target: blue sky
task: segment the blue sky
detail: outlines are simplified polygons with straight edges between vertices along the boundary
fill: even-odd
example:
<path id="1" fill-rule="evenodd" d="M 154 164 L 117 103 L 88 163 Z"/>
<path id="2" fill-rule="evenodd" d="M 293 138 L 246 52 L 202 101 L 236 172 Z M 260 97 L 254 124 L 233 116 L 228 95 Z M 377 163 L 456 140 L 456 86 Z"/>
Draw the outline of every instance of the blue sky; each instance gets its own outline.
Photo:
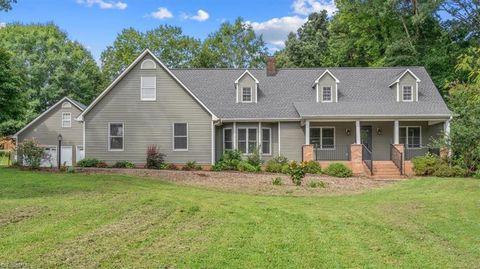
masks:
<path id="1" fill-rule="evenodd" d="M 226 0 L 84 0 L 19 0 L 10 12 L 0 12 L 0 27 L 11 22 L 32 23 L 38 23 L 53 22 L 69 34 L 69 37 L 80 42 L 89 49 L 98 61 L 101 52 L 108 46 L 112 44 L 117 34 L 124 28 L 133 27 L 142 31 L 154 28 L 159 25 L 164 24 L 179 26 L 183 29 L 185 34 L 203 39 L 210 33 L 218 29 L 219 25 L 225 21 L 234 21 L 236 17 L 240 16 L 250 23 L 256 32 L 263 35 L 268 46 L 272 51 L 282 47 L 287 34 L 291 31 L 295 31 L 305 20 L 309 13 L 326 9 L 332 14 L 335 10 L 334 0 L 245 0 L 238 1 Z"/>

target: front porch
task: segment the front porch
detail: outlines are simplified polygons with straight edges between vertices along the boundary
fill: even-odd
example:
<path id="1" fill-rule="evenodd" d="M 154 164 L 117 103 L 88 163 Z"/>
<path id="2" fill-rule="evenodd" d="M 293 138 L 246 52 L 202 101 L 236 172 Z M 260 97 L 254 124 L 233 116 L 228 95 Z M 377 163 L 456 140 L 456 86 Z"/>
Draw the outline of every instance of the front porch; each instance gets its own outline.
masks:
<path id="1" fill-rule="evenodd" d="M 428 152 L 439 155 L 449 153 L 436 148 L 429 147 L 434 140 L 449 134 L 449 120 L 434 120 L 368 120 L 342 121 L 308 120 L 304 121 L 305 131 L 305 143 L 302 150 L 303 161 L 316 160 L 325 166 L 333 162 L 341 162 L 347 165 L 357 174 L 362 174 L 378 176 L 390 176 L 413 175 L 412 166 L 409 161 L 416 156 L 423 156 Z"/>

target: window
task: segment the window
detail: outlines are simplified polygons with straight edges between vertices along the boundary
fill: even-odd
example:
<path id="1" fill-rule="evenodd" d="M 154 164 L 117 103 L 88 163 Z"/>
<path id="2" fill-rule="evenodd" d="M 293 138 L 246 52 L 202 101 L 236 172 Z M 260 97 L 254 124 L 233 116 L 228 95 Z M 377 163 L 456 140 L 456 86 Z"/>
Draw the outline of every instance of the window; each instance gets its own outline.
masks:
<path id="1" fill-rule="evenodd" d="M 332 102 L 332 88 L 330 87 L 323 87 L 322 92 L 322 98 L 323 102 Z"/>
<path id="2" fill-rule="evenodd" d="M 412 86 L 403 86 L 403 101 L 413 101 L 413 95 Z"/>
<path id="3" fill-rule="evenodd" d="M 400 143 L 405 145 L 408 148 L 421 148 L 421 127 L 400 127 L 400 135 L 399 140 L 400 138 Z"/>
<path id="4" fill-rule="evenodd" d="M 71 108 L 72 107 L 70 102 L 66 102 L 62 103 L 62 108 Z"/>
<path id="5" fill-rule="evenodd" d="M 271 154 L 271 129 L 269 128 L 262 128 L 262 154 L 269 155 Z"/>
<path id="6" fill-rule="evenodd" d="M 255 128 L 238 128 L 238 148 L 242 153 L 249 154 L 253 153 L 253 152 L 257 147 L 257 129 Z"/>
<path id="7" fill-rule="evenodd" d="M 224 129 L 223 130 L 223 135 L 224 147 L 224 151 L 228 150 L 232 150 L 233 148 L 233 144 L 232 129 L 230 128 L 226 128 Z"/>
<path id="8" fill-rule="evenodd" d="M 154 61 L 150 59 L 147 59 L 143 61 L 141 65 L 141 69 L 155 69 L 156 67 L 156 65 Z"/>
<path id="9" fill-rule="evenodd" d="M 174 128 L 173 133 L 173 150 L 176 151 L 188 151 L 188 124 L 186 123 L 174 123 L 173 128 Z"/>
<path id="10" fill-rule="evenodd" d="M 141 100 L 144 101 L 155 101 L 156 99 L 156 77 L 141 77 Z"/>
<path id="11" fill-rule="evenodd" d="M 69 112 L 63 112 L 62 115 L 62 128 L 70 128 L 71 126 L 71 113 Z"/>
<path id="12" fill-rule="evenodd" d="M 109 151 L 123 151 L 124 149 L 124 124 L 122 123 L 109 123 L 109 142 L 108 146 Z"/>
<path id="13" fill-rule="evenodd" d="M 335 149 L 335 131 L 334 127 L 317 127 L 313 128 L 310 128 L 310 143 L 314 145 L 316 147 L 314 148 L 325 149 Z"/>
<path id="14" fill-rule="evenodd" d="M 252 102 L 252 88 L 250 87 L 244 87 L 242 90 L 242 102 Z"/>

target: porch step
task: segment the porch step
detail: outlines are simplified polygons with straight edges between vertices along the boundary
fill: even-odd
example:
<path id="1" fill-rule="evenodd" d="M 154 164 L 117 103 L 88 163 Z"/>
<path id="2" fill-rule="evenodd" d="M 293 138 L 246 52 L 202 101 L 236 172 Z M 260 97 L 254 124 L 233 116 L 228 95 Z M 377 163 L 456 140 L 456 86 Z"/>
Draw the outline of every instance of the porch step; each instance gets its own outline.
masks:
<path id="1" fill-rule="evenodd" d="M 399 170 L 395 164 L 391 161 L 374 161 L 373 164 L 373 177 L 380 178 L 397 178 L 402 177 Z"/>

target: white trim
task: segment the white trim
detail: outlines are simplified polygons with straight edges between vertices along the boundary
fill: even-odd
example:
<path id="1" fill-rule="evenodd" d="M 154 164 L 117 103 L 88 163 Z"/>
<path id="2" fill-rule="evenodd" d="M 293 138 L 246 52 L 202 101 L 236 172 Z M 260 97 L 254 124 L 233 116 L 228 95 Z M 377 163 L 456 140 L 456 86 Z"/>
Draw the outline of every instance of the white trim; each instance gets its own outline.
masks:
<path id="1" fill-rule="evenodd" d="M 235 82 L 233 83 L 238 84 L 240 79 L 247 74 L 252 78 L 253 78 L 256 84 L 260 83 L 259 82 L 258 79 L 257 79 L 247 70 L 245 70 L 235 81 Z"/>
<path id="2" fill-rule="evenodd" d="M 188 122 L 173 122 L 172 125 L 172 151 L 189 151 L 189 126 Z M 179 137 L 186 137 L 187 139 L 187 145 L 186 149 L 175 149 L 175 140 L 174 142 L 175 136 L 175 124 L 186 124 L 186 136 L 176 136 Z"/>
<path id="3" fill-rule="evenodd" d="M 71 128 L 72 126 L 72 117 L 71 112 L 62 112 L 61 119 L 61 127 L 64 128 Z M 67 115 L 69 116 L 68 120 L 64 120 L 64 116 Z M 68 123 L 69 124 L 64 124 L 64 123 Z"/>
<path id="4" fill-rule="evenodd" d="M 156 80 L 156 76 L 141 76 L 140 94 L 140 101 L 156 101 L 157 93 Z M 144 87 L 143 82 L 145 78 L 149 78 L 151 79 L 153 78 L 154 93 L 154 97 L 152 98 L 144 98 L 143 95 L 143 91 Z M 147 88 L 145 89 L 149 89 L 151 88 Z"/>
<path id="5" fill-rule="evenodd" d="M 415 101 L 419 102 L 418 101 L 419 89 L 418 84 L 420 83 L 416 82 L 415 97 Z"/>
<path id="6" fill-rule="evenodd" d="M 154 61 L 150 59 L 145 59 L 141 64 L 141 69 L 144 70 L 151 70 L 156 69 L 156 65 Z M 150 67 L 145 67 L 144 64 L 149 63 L 151 62 L 153 65 L 153 67 L 149 68 Z"/>
<path id="7" fill-rule="evenodd" d="M 244 129 L 246 133 L 245 139 L 246 145 L 246 152 L 241 153 L 244 155 L 249 155 L 253 152 L 250 152 L 249 147 L 249 131 L 250 129 L 254 129 L 256 130 L 256 134 L 255 138 L 256 142 L 256 147 L 257 149 L 259 144 L 258 137 L 258 128 L 256 127 L 239 127 L 241 128 L 237 128 L 237 132 Z"/>
<path id="8" fill-rule="evenodd" d="M 355 128 L 356 145 L 357 144 L 361 144 L 361 128 L 360 121 L 356 120 L 358 121 L 355 121 L 356 130 Z"/>
<path id="9" fill-rule="evenodd" d="M 282 122 L 278 121 L 278 154 L 280 157 L 281 153 L 281 123 Z"/>
<path id="10" fill-rule="evenodd" d="M 396 120 L 394 122 L 394 144 L 399 144 L 399 122 L 400 121 Z"/>
<path id="11" fill-rule="evenodd" d="M 125 126 L 124 122 L 108 122 L 108 137 L 107 135 L 108 140 L 107 143 L 108 147 L 108 151 L 111 152 L 123 152 L 125 147 Z M 122 149 L 111 149 L 110 141 L 111 135 L 110 137 L 111 131 L 110 133 L 111 124 L 122 124 Z"/>
<path id="12" fill-rule="evenodd" d="M 310 142 L 310 122 L 308 119 L 305 123 L 305 145 L 308 145 Z"/>
<path id="13" fill-rule="evenodd" d="M 401 78 L 402 78 L 407 74 L 405 73 L 410 73 L 415 79 L 417 83 L 421 82 L 421 81 L 410 69 L 406 69 L 396 80 L 389 85 L 389 87 L 393 86 L 395 84 L 400 82 Z"/>
<path id="14" fill-rule="evenodd" d="M 213 120 L 212 119 L 211 126 L 211 160 L 211 164 L 214 165 L 215 163 L 215 154 L 216 150 L 215 143 L 215 125 Z M 187 125 L 187 149 L 188 147 L 188 123 Z"/>
<path id="15" fill-rule="evenodd" d="M 68 97 L 64 97 L 45 111 L 38 116 L 38 117 L 33 120 L 19 131 L 13 135 L 14 140 L 18 140 L 18 135 L 24 131 L 31 126 L 48 113 L 61 103 L 66 100 L 67 100 L 71 103 L 81 111 L 83 111 L 84 110 L 69 98 Z"/>
<path id="16" fill-rule="evenodd" d="M 235 151 L 237 148 L 237 143 L 236 136 L 237 138 L 236 133 L 237 133 L 236 128 L 236 122 L 233 122 L 233 147 Z"/>
<path id="17" fill-rule="evenodd" d="M 272 143 L 273 145 L 272 136 L 272 128 L 270 127 L 262 127 L 261 130 L 262 130 L 261 139 L 262 139 L 261 142 L 262 146 L 260 154 L 263 155 L 268 156 L 272 156 L 273 152 L 272 151 Z M 263 130 L 269 130 L 269 153 L 263 153 Z"/>
<path id="18" fill-rule="evenodd" d="M 231 122 L 256 122 L 260 121 L 265 122 L 276 122 L 280 120 L 281 121 L 300 121 L 303 119 L 301 118 L 225 118 L 227 119 L 222 119 L 222 122 L 226 123 Z"/>
<path id="19" fill-rule="evenodd" d="M 397 102 L 400 102 L 400 86 L 398 82 L 397 84 L 397 88 L 396 86 L 397 90 Z"/>
<path id="20" fill-rule="evenodd" d="M 318 104 L 319 100 L 319 87 L 318 83 L 315 84 L 316 90 L 316 101 Z"/>
<path id="21" fill-rule="evenodd" d="M 223 138 L 222 140 L 223 144 L 222 142 L 223 146 L 222 144 L 223 149 L 223 153 L 225 153 L 226 149 L 225 144 L 225 132 L 226 130 L 230 130 L 232 133 L 231 132 L 231 137 L 232 149 L 230 150 L 234 150 L 233 132 L 233 129 L 230 127 L 226 128 L 223 128 Z"/>
<path id="22" fill-rule="evenodd" d="M 315 84 L 316 83 L 318 84 L 320 80 L 324 75 L 328 73 L 335 81 L 337 83 L 341 82 L 327 69 L 315 80 Z"/>
<path id="23" fill-rule="evenodd" d="M 212 113 L 213 112 L 204 105 L 181 81 L 152 53 L 149 49 L 146 49 L 109 85 L 86 109 L 77 117 L 79 121 L 83 120 L 84 115 L 86 115 L 105 95 L 131 70 L 144 56 L 148 54 L 159 63 L 162 68 L 178 83 L 203 107 L 215 120 L 219 118 Z"/>
<path id="24" fill-rule="evenodd" d="M 364 121 L 362 120 L 367 120 L 367 121 L 371 120 L 392 119 L 397 119 L 401 120 L 404 119 L 408 119 L 408 117 L 411 117 L 410 120 L 419 120 L 424 117 L 430 120 L 437 119 L 444 119 L 442 118 L 448 119 L 452 114 L 397 114 L 385 115 L 379 114 L 381 115 L 305 115 L 298 120 L 307 119 L 311 119 L 315 120 L 316 119 L 320 121 L 326 118 L 335 119 L 349 119 L 350 121 L 354 121 L 358 119 Z"/>
<path id="25" fill-rule="evenodd" d="M 321 95 L 322 102 L 327 103 L 332 103 L 333 101 L 333 87 L 331 86 L 322 86 L 322 90 Z M 324 89 L 326 88 L 330 88 L 330 100 L 325 100 L 324 97 Z"/>
<path id="26" fill-rule="evenodd" d="M 83 142 L 82 142 L 84 151 L 84 155 L 86 158 L 86 140 L 85 136 L 86 122 L 84 121 L 82 122 L 83 128 Z"/>
<path id="27" fill-rule="evenodd" d="M 338 83 L 336 83 L 335 86 L 335 102 L 338 102 L 338 94 L 339 96 L 338 91 Z"/>
<path id="28" fill-rule="evenodd" d="M 414 89 L 412 85 L 403 85 L 402 88 L 402 102 L 413 102 L 414 100 Z M 405 99 L 405 87 L 410 87 L 411 93 L 411 99 Z"/>
<path id="29" fill-rule="evenodd" d="M 315 126 L 310 128 L 311 129 L 320 129 L 320 150 L 335 150 L 336 148 L 336 143 L 335 145 L 336 139 L 336 128 L 333 126 Z M 333 129 L 333 148 L 323 148 L 323 141 L 322 143 L 323 137 L 323 129 Z"/>
<path id="30" fill-rule="evenodd" d="M 399 126 L 399 130 L 403 128 L 406 128 L 406 134 L 405 141 L 406 139 L 404 146 L 406 147 L 404 148 L 414 149 L 418 149 L 422 147 L 423 146 L 422 131 L 422 126 Z M 419 128 L 420 132 L 419 137 L 420 138 L 419 143 L 419 147 L 409 147 L 408 144 L 408 129 L 410 128 Z"/>
<path id="31" fill-rule="evenodd" d="M 248 86 L 246 87 L 241 87 L 241 103 L 253 103 L 254 96 L 252 87 Z M 250 101 L 246 101 L 244 100 L 244 96 L 243 96 L 245 88 L 246 89 L 250 89 Z"/>
<path id="32" fill-rule="evenodd" d="M 258 128 L 257 139 L 258 141 L 257 146 L 257 150 L 261 158 L 263 149 L 262 140 L 262 126 L 261 122 L 258 122 Z"/>

